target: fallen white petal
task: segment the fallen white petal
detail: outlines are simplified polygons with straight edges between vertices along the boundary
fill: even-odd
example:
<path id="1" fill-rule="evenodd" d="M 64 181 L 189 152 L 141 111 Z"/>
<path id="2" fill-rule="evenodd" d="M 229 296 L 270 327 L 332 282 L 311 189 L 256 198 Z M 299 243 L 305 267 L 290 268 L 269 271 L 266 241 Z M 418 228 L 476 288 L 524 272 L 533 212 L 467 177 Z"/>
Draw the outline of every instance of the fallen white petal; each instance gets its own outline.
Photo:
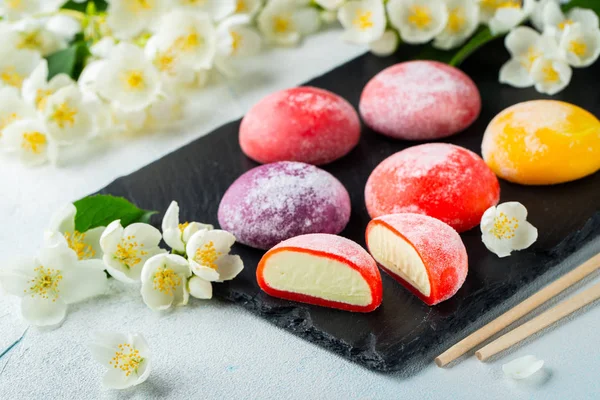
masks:
<path id="1" fill-rule="evenodd" d="M 518 358 L 502 366 L 502 370 L 506 376 L 511 378 L 517 380 L 525 379 L 531 376 L 542 368 L 544 364 L 544 360 L 539 360 L 534 356 L 529 355 L 522 357 Z"/>

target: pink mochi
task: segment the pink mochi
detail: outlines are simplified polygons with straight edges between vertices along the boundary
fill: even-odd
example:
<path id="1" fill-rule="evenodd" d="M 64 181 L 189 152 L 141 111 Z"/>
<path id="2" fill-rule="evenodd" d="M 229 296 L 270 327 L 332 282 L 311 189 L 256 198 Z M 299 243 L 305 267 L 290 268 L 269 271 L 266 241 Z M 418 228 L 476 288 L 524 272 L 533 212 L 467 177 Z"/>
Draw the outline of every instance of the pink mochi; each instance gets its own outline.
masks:
<path id="1" fill-rule="evenodd" d="M 394 65 L 380 72 L 368 82 L 362 93 L 359 106 L 360 113 L 365 123 L 374 130 L 392 138 L 415 141 L 437 139 L 450 136 L 464 130 L 475 121 L 481 111 L 481 97 L 475 84 L 466 74 L 454 67 L 434 61 L 412 61 Z"/>
<path id="2" fill-rule="evenodd" d="M 276 92 L 267 96 L 251 108 L 241 122 L 239 134 L 240 147 L 247 156 L 260 163 L 268 163 L 280 161 L 298 161 L 316 165 L 329 163 L 347 154 L 357 145 L 360 137 L 360 121 L 357 113 L 350 103 L 334 93 L 314 87 L 297 87 Z"/>
<path id="3" fill-rule="evenodd" d="M 297 162 L 278 162 L 257 167 L 243 174 L 231 185 L 224 195 L 219 206 L 218 218 L 221 228 L 234 234 L 239 242 L 258 249 L 269 249 L 280 242 L 299 235 L 318 233 L 338 234 L 344 229 L 350 219 L 351 207 L 349 194 L 343 185 L 333 176 L 324 170 L 308 164 Z"/>

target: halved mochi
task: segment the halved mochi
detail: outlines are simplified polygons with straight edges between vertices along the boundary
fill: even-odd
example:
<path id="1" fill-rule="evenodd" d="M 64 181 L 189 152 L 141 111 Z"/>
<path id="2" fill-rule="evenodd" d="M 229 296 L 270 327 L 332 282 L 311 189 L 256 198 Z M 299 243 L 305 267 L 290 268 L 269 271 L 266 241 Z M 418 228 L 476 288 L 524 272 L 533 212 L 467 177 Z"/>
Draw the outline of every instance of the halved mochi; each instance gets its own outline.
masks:
<path id="1" fill-rule="evenodd" d="M 410 213 L 386 215 L 373 220 L 367 225 L 366 236 L 367 246 L 371 254 L 383 270 L 427 304 L 434 305 L 450 298 L 459 290 L 466 278 L 468 270 L 468 259 L 465 247 L 459 235 L 453 228 L 441 221 L 425 215 Z"/>
<path id="2" fill-rule="evenodd" d="M 274 297 L 322 306 L 357 312 L 369 312 L 375 310 L 382 302 L 382 285 L 380 273 L 373 258 L 358 244 L 345 238 L 328 234 L 308 234 L 295 237 L 282 242 L 267 252 L 260 261 L 257 270 L 257 281 L 262 290 Z"/>

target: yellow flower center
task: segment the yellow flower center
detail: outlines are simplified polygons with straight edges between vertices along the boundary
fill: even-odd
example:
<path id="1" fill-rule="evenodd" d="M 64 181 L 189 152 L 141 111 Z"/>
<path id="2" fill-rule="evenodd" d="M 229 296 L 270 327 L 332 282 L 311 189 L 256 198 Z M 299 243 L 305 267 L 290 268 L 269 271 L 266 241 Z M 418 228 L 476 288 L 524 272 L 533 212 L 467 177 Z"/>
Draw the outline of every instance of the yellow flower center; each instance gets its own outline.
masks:
<path id="1" fill-rule="evenodd" d="M 127 89 L 134 91 L 139 90 L 143 90 L 145 86 L 145 82 L 144 77 L 142 71 L 138 70 L 129 70 L 123 74 L 122 80 L 125 84 Z"/>
<path id="2" fill-rule="evenodd" d="M 541 54 L 541 53 L 532 46 L 530 47 L 529 47 L 528 51 L 524 59 L 521 63 L 526 70 L 530 71 L 533 65 L 533 64 Z"/>
<path id="3" fill-rule="evenodd" d="M 141 257 L 147 255 L 147 252 L 143 250 L 144 244 L 139 244 L 135 241 L 135 236 L 129 236 L 125 238 L 122 238 L 120 242 L 117 246 L 117 249 L 113 257 L 118 260 L 128 268 L 132 268 L 141 262 Z"/>
<path id="4" fill-rule="evenodd" d="M 463 27 L 466 21 L 464 13 L 464 9 L 457 7 L 450 11 L 448 20 L 447 27 L 450 31 L 454 33 L 458 33 Z"/>
<path id="5" fill-rule="evenodd" d="M 183 3 L 189 5 L 197 5 L 204 4 L 205 2 L 205 0 L 184 0 Z"/>
<path id="6" fill-rule="evenodd" d="M 154 275 L 153 281 L 153 285 L 154 289 L 159 291 L 170 296 L 173 296 L 176 289 L 182 282 L 181 277 L 176 274 L 171 268 L 164 267 L 158 270 Z"/>
<path id="7" fill-rule="evenodd" d="M 420 28 L 426 28 L 430 24 L 432 20 L 430 10 L 428 6 L 423 6 L 413 5 L 411 8 L 411 13 L 409 17 L 408 16 L 408 21 L 412 24 Z"/>
<path id="8" fill-rule="evenodd" d="M 515 236 L 515 232 L 519 225 L 518 221 L 515 217 L 510 218 L 502 212 L 495 218 L 493 227 L 490 231 L 496 238 L 501 239 L 510 239 Z"/>
<path id="9" fill-rule="evenodd" d="M 195 256 L 195 260 L 200 264 L 209 268 L 216 270 L 218 269 L 216 262 L 219 257 L 223 253 L 217 252 L 212 241 L 210 241 L 201 248 L 197 250 Z"/>
<path id="10" fill-rule="evenodd" d="M 5 127 L 14 122 L 20 119 L 19 115 L 16 113 L 11 113 L 7 115 L 6 116 L 0 117 L 0 134 L 4 129 Z"/>
<path id="11" fill-rule="evenodd" d="M 109 365 L 112 365 L 115 369 L 120 368 L 128 377 L 132 373 L 138 374 L 138 369 L 140 365 L 144 360 L 144 358 L 140 356 L 139 350 L 135 349 L 128 343 L 118 344 L 118 349 L 115 353 L 114 357 L 109 361 Z"/>
<path id="12" fill-rule="evenodd" d="M 55 108 L 54 112 L 50 119 L 52 120 L 62 129 L 67 125 L 73 127 L 75 123 L 75 117 L 78 113 L 76 109 L 70 108 L 68 104 L 65 102 L 56 107 Z"/>
<path id="13" fill-rule="evenodd" d="M 237 0 L 236 5 L 235 13 L 245 13 L 249 11 L 249 9 L 245 0 Z"/>
<path id="14" fill-rule="evenodd" d="M 37 49 L 42 46 L 42 42 L 39 35 L 38 31 L 22 34 L 20 39 L 16 46 L 19 49 Z"/>
<path id="15" fill-rule="evenodd" d="M 21 9 L 23 5 L 22 0 L 5 0 L 4 2 L 7 7 L 14 10 Z"/>
<path id="16" fill-rule="evenodd" d="M 131 11 L 136 13 L 141 11 L 148 10 L 152 10 L 153 8 L 153 0 L 129 0 L 128 4 Z"/>
<path id="17" fill-rule="evenodd" d="M 37 295 L 44 299 L 50 299 L 51 297 L 54 303 L 59 296 L 59 284 L 63 278 L 60 270 L 53 269 L 40 266 L 34 269 L 36 277 L 28 281 L 31 285 L 28 290 L 24 290 L 25 293 L 30 293 L 32 298 Z"/>
<path id="18" fill-rule="evenodd" d="M 154 63 L 159 70 L 163 72 L 172 72 L 174 67 L 174 63 L 176 59 L 174 53 L 170 50 L 164 52 L 159 52 L 156 57 Z"/>
<path id="19" fill-rule="evenodd" d="M 175 42 L 174 46 L 182 51 L 187 52 L 193 51 L 202 45 L 203 41 L 202 37 L 194 30 L 186 35 L 179 37 Z"/>
<path id="20" fill-rule="evenodd" d="M 496 3 L 498 3 L 497 7 L 498 9 L 505 8 L 513 8 L 517 9 L 521 8 L 522 4 L 521 5 L 521 0 L 509 0 L 503 1 L 501 0 Z"/>
<path id="21" fill-rule="evenodd" d="M 234 31 L 229 31 L 232 41 L 231 45 L 232 49 L 232 52 L 235 53 L 238 51 L 241 45 L 243 38 L 240 34 Z"/>
<path id="22" fill-rule="evenodd" d="M 557 82 L 560 80 L 560 76 L 558 72 L 554 69 L 551 63 L 549 63 L 543 67 L 542 70 L 543 75 L 546 82 Z"/>
<path id="23" fill-rule="evenodd" d="M 573 24 L 575 22 L 571 21 L 573 20 L 567 19 L 558 24 L 558 28 L 561 30 L 563 30 L 568 26 Z"/>
<path id="24" fill-rule="evenodd" d="M 354 20 L 353 19 L 353 24 L 357 26 L 360 30 L 365 30 L 369 28 L 373 27 L 372 16 L 372 12 L 370 11 L 365 11 L 360 9 L 356 11 L 356 16 Z"/>
<path id="25" fill-rule="evenodd" d="M 291 27 L 291 20 L 289 17 L 285 16 L 274 16 L 273 19 L 273 28 L 274 32 L 279 33 L 285 33 L 289 31 Z"/>
<path id="26" fill-rule="evenodd" d="M 580 57 L 584 56 L 587 52 L 587 45 L 583 41 L 577 40 L 571 40 L 569 44 L 569 51 Z"/>
<path id="27" fill-rule="evenodd" d="M 186 222 L 178 224 L 178 227 L 181 233 L 183 233 L 185 229 L 186 229 L 188 225 L 189 227 L 189 222 Z"/>
<path id="28" fill-rule="evenodd" d="M 23 134 L 23 138 L 21 146 L 25 151 L 31 152 L 35 154 L 40 154 L 43 148 L 46 144 L 47 140 L 45 135 L 39 132 L 33 131 L 35 132 L 27 132 Z"/>
<path id="29" fill-rule="evenodd" d="M 78 259 L 82 260 L 87 259 L 93 258 L 96 254 L 91 245 L 84 242 L 86 235 L 85 233 L 81 233 L 76 230 L 72 232 L 65 232 L 64 235 L 65 238 L 69 247 L 77 253 Z"/>
<path id="30" fill-rule="evenodd" d="M 48 89 L 47 90 L 43 89 L 38 89 L 36 93 L 35 103 L 38 110 L 41 111 L 45 109 L 48 97 L 53 94 L 53 91 Z"/>
<path id="31" fill-rule="evenodd" d="M 481 0 L 480 5 L 485 11 L 490 12 L 494 12 L 501 8 L 522 8 L 522 0 Z"/>
<path id="32" fill-rule="evenodd" d="M 15 87 L 20 88 L 23 82 L 24 78 L 16 71 L 14 66 L 9 66 L 3 70 L 0 74 L 0 78 L 7 85 Z"/>

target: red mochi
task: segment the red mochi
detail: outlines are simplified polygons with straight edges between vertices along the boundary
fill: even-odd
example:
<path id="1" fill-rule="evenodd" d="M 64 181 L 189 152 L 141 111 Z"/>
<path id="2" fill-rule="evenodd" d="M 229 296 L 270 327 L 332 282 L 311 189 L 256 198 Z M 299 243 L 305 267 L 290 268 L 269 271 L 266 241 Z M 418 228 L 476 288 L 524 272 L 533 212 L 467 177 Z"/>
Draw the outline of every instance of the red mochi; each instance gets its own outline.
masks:
<path id="1" fill-rule="evenodd" d="M 308 234 L 295 237 L 280 243 L 267 252 L 260 261 L 256 273 L 257 281 L 261 289 L 271 296 L 289 300 L 355 312 L 369 312 L 375 310 L 382 303 L 382 285 L 380 273 L 374 260 L 360 245 L 348 239 L 339 236 L 327 234 Z"/>
<path id="2" fill-rule="evenodd" d="M 380 163 L 371 174 L 365 187 L 365 200 L 368 213 L 373 218 L 388 214 L 405 213 L 416 213 L 428 215 L 446 223 L 459 232 L 463 232 L 479 225 L 483 214 L 488 208 L 499 203 L 500 187 L 496 176 L 478 155 L 462 147 L 443 143 L 430 143 L 408 148 L 389 157 Z"/>
<path id="3" fill-rule="evenodd" d="M 298 87 L 280 91 L 269 95 L 253 106 L 242 120 L 239 133 L 239 139 L 242 150 L 247 156 L 260 163 L 270 163 L 280 161 L 298 161 L 316 165 L 327 164 L 347 154 L 357 145 L 360 135 L 360 123 L 358 115 L 352 105 L 338 95 L 322 89 L 311 87 Z"/>
<path id="4" fill-rule="evenodd" d="M 371 254 L 382 268 L 386 272 L 424 302 L 429 305 L 434 305 L 450 298 L 459 290 L 466 278 L 468 271 L 468 259 L 465 247 L 458 233 L 448 225 L 434 218 L 418 214 L 407 213 L 387 215 L 372 220 L 367 227 L 366 234 L 367 246 Z"/>
<path id="5" fill-rule="evenodd" d="M 449 65 L 432 61 L 412 61 L 394 65 L 380 72 L 368 82 L 362 93 L 359 108 L 361 116 L 365 123 L 375 131 L 394 138 L 408 140 L 427 140 L 443 138 L 464 130 L 475 121 L 481 111 L 481 100 L 479 92 L 473 81 L 461 71 Z"/>

